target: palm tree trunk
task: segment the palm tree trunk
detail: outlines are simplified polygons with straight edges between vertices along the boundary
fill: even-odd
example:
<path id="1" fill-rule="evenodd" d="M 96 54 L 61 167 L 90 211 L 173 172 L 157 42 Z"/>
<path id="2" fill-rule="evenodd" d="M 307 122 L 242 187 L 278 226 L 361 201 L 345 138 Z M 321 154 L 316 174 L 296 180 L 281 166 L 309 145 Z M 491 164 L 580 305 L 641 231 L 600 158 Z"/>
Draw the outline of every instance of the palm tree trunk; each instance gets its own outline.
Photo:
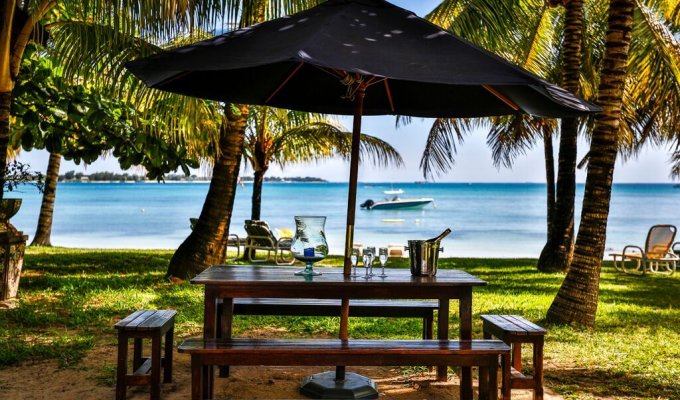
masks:
<path id="1" fill-rule="evenodd" d="M 51 231 L 53 219 L 53 214 L 56 195 L 56 191 L 58 183 L 58 178 L 61 160 L 61 154 L 52 151 L 50 154 L 45 180 L 45 184 L 37 227 L 35 235 L 31 245 L 44 246 L 51 246 Z"/>
<path id="2" fill-rule="evenodd" d="M 573 262 L 547 314 L 548 321 L 582 325 L 589 327 L 594 325 L 598 302 L 600 270 L 605 247 L 607 222 L 609 212 L 614 169 L 617 155 L 617 147 L 623 95 L 634 11 L 634 0 L 611 0 L 609 8 L 608 27 L 604 60 L 599 89 L 598 102 L 604 111 L 597 116 L 593 132 L 582 212 Z"/>
<path id="3" fill-rule="evenodd" d="M 199 218 L 189 237 L 182 243 L 173 256 L 168 267 L 167 276 L 186 280 L 212 265 L 221 263 L 224 259 L 228 234 L 239 173 L 249 107 L 244 105 L 235 105 L 227 104 L 225 108 L 225 120 L 222 125 L 219 142 L 220 151 L 215 161 L 210 186 Z"/>
<path id="4" fill-rule="evenodd" d="M 261 215 L 262 191 L 265 171 L 263 170 L 255 170 L 254 173 L 251 215 L 251 220 L 261 220 Z"/>
<path id="5" fill-rule="evenodd" d="M 5 182 L 4 177 L 6 173 L 7 163 L 7 155 L 10 131 L 10 109 L 12 92 L 0 92 L 0 183 L 2 187 L 0 190 L 0 201 L 3 197 L 4 191 L 4 184 Z"/>
<path id="6" fill-rule="evenodd" d="M 547 187 L 546 191 L 547 203 L 547 226 L 548 242 L 550 239 L 550 235 L 552 232 L 552 226 L 554 218 L 555 206 L 555 177 L 554 154 L 552 139 L 552 135 L 549 133 L 544 133 L 543 139 L 544 143 L 544 154 L 546 173 L 546 181 Z"/>
<path id="7" fill-rule="evenodd" d="M 556 198 L 552 222 L 548 224 L 552 227 L 538 261 L 537 268 L 541 271 L 565 271 L 569 268 L 573 251 L 574 214 L 575 202 L 578 122 L 576 119 L 565 118 L 561 121 Z M 563 60 L 563 87 L 572 93 L 578 94 L 581 59 L 581 48 L 583 32 L 583 0 L 568 0 L 565 4 L 566 9 Z"/>

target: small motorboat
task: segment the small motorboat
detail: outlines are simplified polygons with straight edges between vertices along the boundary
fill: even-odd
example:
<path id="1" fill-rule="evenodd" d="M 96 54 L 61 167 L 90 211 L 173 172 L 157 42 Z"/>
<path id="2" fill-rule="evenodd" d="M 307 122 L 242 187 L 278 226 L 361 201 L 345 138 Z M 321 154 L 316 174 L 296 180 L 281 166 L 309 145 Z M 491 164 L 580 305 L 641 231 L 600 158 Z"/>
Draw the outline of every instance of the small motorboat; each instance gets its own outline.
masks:
<path id="1" fill-rule="evenodd" d="M 435 200 L 431 198 L 405 198 L 403 199 L 396 196 L 391 199 L 387 199 L 380 201 L 374 201 L 369 199 L 360 205 L 361 208 L 369 210 L 376 209 L 384 210 L 399 209 L 405 209 L 409 208 L 413 209 L 417 208 L 421 208 L 433 202 Z"/>

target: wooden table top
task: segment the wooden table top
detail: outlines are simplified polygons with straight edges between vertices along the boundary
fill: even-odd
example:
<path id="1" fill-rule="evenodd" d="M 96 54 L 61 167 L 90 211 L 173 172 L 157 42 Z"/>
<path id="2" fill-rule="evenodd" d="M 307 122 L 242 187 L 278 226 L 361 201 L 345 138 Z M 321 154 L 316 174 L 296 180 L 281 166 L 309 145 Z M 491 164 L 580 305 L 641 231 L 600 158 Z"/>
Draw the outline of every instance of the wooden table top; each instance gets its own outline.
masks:
<path id="1" fill-rule="evenodd" d="M 364 270 L 358 268 L 359 277 L 347 277 L 342 274 L 342 268 L 314 268 L 323 274 L 321 275 L 309 277 L 293 275 L 302 267 L 261 266 L 241 265 L 237 266 L 219 265 L 208 268 L 192 279 L 190 283 L 205 285 L 228 285 L 234 283 L 245 286 L 275 284 L 313 285 L 317 288 L 321 286 L 368 287 L 374 286 L 385 287 L 413 286 L 426 287 L 465 287 L 486 285 L 486 282 L 464 271 L 444 269 L 438 271 L 436 276 L 432 277 L 422 276 L 412 276 L 409 269 L 403 269 L 385 268 L 386 278 L 375 276 L 370 279 L 364 279 L 361 274 Z M 381 268 L 374 268 L 374 273 L 380 274 Z"/>

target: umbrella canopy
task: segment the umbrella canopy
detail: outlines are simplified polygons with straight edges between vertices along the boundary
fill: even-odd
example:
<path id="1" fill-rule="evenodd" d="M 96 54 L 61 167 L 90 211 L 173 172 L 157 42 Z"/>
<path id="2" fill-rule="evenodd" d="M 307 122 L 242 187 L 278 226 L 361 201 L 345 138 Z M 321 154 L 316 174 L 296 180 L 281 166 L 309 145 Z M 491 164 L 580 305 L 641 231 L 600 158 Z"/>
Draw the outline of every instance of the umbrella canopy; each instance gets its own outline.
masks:
<path id="1" fill-rule="evenodd" d="M 381 0 L 330 0 L 306 11 L 241 29 L 170 51 L 128 63 L 126 67 L 151 87 L 186 95 L 227 102 L 270 106 L 312 112 L 354 115 L 345 252 L 345 274 L 349 275 L 355 216 L 361 116 L 389 114 L 425 117 L 478 117 L 524 113 L 546 117 L 571 117 L 599 111 L 597 107 L 546 81 L 436 26 L 408 11 Z"/>
<path id="2" fill-rule="evenodd" d="M 478 47 L 403 9 L 381 0 L 329 0 L 309 10 L 228 33 L 165 53 L 129 63 L 128 68 L 151 87 L 187 95 L 228 102 L 263 105 L 306 111 L 335 114 L 353 114 L 352 85 L 357 79 L 380 78 L 368 89 L 362 114 L 371 115 L 393 114 L 426 117 L 477 117 L 522 113 L 548 117 L 567 117 L 598 111 L 597 107 L 485 50 Z"/>

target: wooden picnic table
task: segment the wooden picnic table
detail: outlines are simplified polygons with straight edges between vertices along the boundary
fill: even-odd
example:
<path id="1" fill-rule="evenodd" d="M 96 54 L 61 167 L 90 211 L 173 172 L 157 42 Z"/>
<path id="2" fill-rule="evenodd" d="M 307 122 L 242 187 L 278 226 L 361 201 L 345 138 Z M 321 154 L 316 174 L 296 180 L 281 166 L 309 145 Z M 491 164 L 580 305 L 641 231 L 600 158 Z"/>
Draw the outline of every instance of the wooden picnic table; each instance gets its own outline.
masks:
<path id="1" fill-rule="evenodd" d="M 344 276 L 342 268 L 319 268 L 323 275 L 308 277 L 293 275 L 300 268 L 242 265 L 237 266 L 221 265 L 208 268 L 192 279 L 191 283 L 205 286 L 204 309 L 204 339 L 217 338 L 217 304 L 220 299 L 224 302 L 221 333 L 231 336 L 232 308 L 234 298 L 298 298 L 343 299 L 344 304 L 350 299 L 438 299 L 439 307 L 437 323 L 437 339 L 449 339 L 449 300 L 459 300 L 459 340 L 472 340 L 472 289 L 476 286 L 484 286 L 486 282 L 464 271 L 458 270 L 439 270 L 435 277 L 412 276 L 409 269 L 386 268 L 387 278 L 374 277 L 370 278 Z M 461 371 L 461 399 L 472 399 L 472 376 L 470 367 L 463 367 Z M 437 375 L 440 380 L 446 380 L 446 366 L 439 366 Z M 343 311 L 342 315 L 340 339 L 344 339 L 342 326 L 347 324 L 347 311 Z"/>

